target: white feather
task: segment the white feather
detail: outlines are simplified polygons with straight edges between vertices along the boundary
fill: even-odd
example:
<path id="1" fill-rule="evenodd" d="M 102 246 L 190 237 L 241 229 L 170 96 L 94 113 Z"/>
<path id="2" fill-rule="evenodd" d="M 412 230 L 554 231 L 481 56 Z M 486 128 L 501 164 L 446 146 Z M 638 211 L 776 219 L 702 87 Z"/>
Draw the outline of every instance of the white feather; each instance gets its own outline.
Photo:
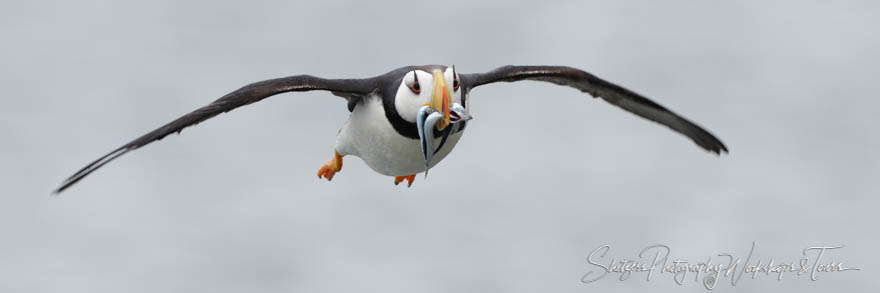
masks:
<path id="1" fill-rule="evenodd" d="M 359 157 L 372 169 L 381 174 L 391 176 L 403 176 L 421 173 L 426 170 L 419 140 L 405 137 L 396 132 L 386 117 L 381 98 L 377 96 L 368 96 L 359 104 L 355 108 L 339 132 L 336 144 L 336 151 L 342 155 L 351 155 Z M 447 143 L 433 156 L 431 167 L 443 160 L 456 145 L 463 132 L 459 132 L 449 136 Z M 439 145 L 439 137 L 434 145 Z"/>

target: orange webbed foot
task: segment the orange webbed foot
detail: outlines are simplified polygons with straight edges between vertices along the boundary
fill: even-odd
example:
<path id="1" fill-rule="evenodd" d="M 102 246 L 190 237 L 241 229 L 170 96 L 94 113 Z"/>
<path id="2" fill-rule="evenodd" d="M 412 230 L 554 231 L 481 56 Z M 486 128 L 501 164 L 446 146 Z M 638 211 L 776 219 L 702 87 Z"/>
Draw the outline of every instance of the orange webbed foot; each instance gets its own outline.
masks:
<path id="1" fill-rule="evenodd" d="M 413 175 L 403 176 L 395 176 L 394 183 L 396 185 L 405 180 L 409 183 L 408 184 L 407 187 L 411 187 L 416 175 L 414 173 Z"/>
<path id="2" fill-rule="evenodd" d="M 337 172 L 341 171 L 343 163 L 343 156 L 338 153 L 334 151 L 334 155 L 332 159 L 320 167 L 317 173 L 318 178 L 321 179 L 322 177 L 328 179 L 326 180 L 331 181 L 334 176 Z"/>

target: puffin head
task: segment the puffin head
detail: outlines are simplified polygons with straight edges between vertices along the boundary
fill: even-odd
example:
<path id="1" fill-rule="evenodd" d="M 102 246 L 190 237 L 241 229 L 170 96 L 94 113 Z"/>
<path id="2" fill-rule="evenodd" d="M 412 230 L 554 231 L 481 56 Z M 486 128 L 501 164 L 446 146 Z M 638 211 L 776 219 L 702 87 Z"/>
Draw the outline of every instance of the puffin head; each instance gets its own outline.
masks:
<path id="1" fill-rule="evenodd" d="M 452 124 L 466 120 L 466 112 L 454 112 L 453 108 L 467 109 L 462 100 L 461 83 L 454 67 L 436 66 L 429 66 L 415 67 L 405 73 L 397 89 L 394 104 L 397 113 L 402 119 L 410 123 L 417 123 L 416 119 L 421 108 L 425 106 L 441 114 L 443 119 L 439 120 L 434 127 L 441 131 Z M 458 107 L 453 106 L 458 103 Z"/>
<path id="2" fill-rule="evenodd" d="M 460 127 L 459 123 L 472 119 L 462 102 L 462 96 L 460 80 L 458 75 L 453 67 L 432 66 L 432 67 L 417 68 L 405 74 L 395 97 L 395 106 L 399 115 L 405 120 L 416 124 L 425 160 L 425 165 L 429 166 L 432 157 L 436 150 L 435 139 L 442 137 L 444 139 Z"/>

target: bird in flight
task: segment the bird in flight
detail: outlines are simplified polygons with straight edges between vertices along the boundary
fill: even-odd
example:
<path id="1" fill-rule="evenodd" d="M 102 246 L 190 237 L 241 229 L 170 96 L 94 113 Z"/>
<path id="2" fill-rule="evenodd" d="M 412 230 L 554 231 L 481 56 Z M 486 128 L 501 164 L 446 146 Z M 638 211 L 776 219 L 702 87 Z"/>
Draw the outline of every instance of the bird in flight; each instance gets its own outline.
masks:
<path id="1" fill-rule="evenodd" d="M 64 181 L 54 192 L 60 193 L 111 161 L 129 152 L 218 115 L 281 93 L 318 90 L 328 91 L 346 100 L 350 116 L 338 133 L 331 160 L 322 165 L 317 172 L 317 177 L 331 180 L 342 169 L 344 156 L 358 156 L 372 169 L 381 174 L 394 177 L 395 185 L 405 181 L 411 186 L 416 174 L 425 172 L 445 158 L 458 142 L 471 117 L 468 103 L 470 91 L 477 87 L 497 82 L 512 82 L 524 80 L 543 81 L 574 88 L 644 118 L 666 126 L 690 139 L 703 149 L 716 154 L 729 151 L 722 142 L 706 130 L 660 105 L 632 91 L 576 68 L 561 66 L 504 66 L 485 73 L 458 73 L 455 68 L 441 65 L 405 66 L 375 77 L 359 79 L 328 79 L 307 75 L 297 75 L 256 82 L 245 86 L 125 144 L 82 168 Z"/>

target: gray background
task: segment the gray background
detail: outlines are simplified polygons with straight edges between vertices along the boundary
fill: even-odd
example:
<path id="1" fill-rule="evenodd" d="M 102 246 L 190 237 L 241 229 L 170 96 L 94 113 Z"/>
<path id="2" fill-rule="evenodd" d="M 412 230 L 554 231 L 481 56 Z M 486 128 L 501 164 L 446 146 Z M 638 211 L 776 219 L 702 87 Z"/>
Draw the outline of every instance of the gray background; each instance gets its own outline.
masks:
<path id="1" fill-rule="evenodd" d="M 877 187 L 873 184 L 880 174 L 877 99 L 880 51 L 877 1 L 842 1 L 813 4 L 802 1 L 581 1 L 528 3 L 459 1 L 227 3 L 212 1 L 154 1 L 138 4 L 91 1 L 32 3 L 5 1 L 0 17 L 3 53 L 0 62 L 3 202 L 0 270 L 1 292 L 303 292 L 348 291 L 387 292 L 589 292 L 594 290 L 632 292 L 705 292 L 698 282 L 675 285 L 667 273 L 645 283 L 643 274 L 621 283 L 611 276 L 590 285 L 578 281 L 588 270 L 587 253 L 603 244 L 613 245 L 609 257 L 633 259 L 641 248 L 658 242 L 672 246 L 673 257 L 697 262 L 725 251 L 745 258 L 752 240 L 757 243 L 756 258 L 796 261 L 807 246 L 846 244 L 829 258 L 864 270 L 821 275 L 817 282 L 791 275 L 779 283 L 769 276 L 718 285 L 717 292 L 822 291 L 839 287 L 864 292 L 878 291 Z M 64 178 L 105 152 L 243 85 L 258 80 L 303 73 L 327 77 L 369 77 L 406 64 L 454 64 L 461 73 L 485 71 L 504 64 L 559 64 L 581 68 L 641 93 L 708 128 L 727 144 L 732 154 L 718 158 L 704 152 L 684 137 L 568 88 L 533 82 L 487 86 L 471 92 L 473 123 L 453 153 L 411 188 L 396 186 L 352 156 L 332 183 L 317 180 L 315 170 L 330 157 L 335 135 L 347 115 L 344 101 L 325 92 L 286 94 L 225 114 L 118 159 L 56 198 L 48 194 Z"/>

